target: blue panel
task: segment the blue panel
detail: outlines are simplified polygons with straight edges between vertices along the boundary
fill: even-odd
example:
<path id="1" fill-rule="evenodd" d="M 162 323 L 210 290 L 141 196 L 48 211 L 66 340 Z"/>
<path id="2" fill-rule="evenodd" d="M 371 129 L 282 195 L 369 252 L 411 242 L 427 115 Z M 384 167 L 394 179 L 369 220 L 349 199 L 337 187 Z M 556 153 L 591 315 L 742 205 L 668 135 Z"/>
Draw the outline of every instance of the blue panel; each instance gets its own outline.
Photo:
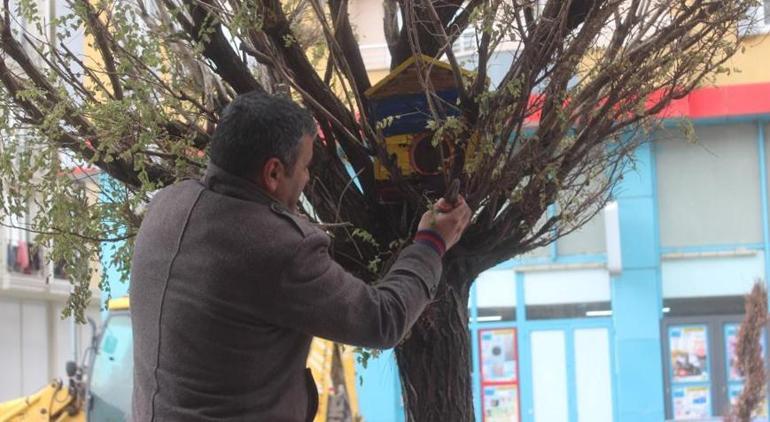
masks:
<path id="1" fill-rule="evenodd" d="M 621 421 L 664 421 L 663 383 L 660 346 L 659 341 L 652 339 L 627 339 L 616 343 L 616 351 L 621 360 L 616 367 L 618 388 L 618 408 Z"/>
<path id="2" fill-rule="evenodd" d="M 404 422 L 404 410 L 401 398 L 401 392 L 399 382 L 398 370 L 393 350 L 389 349 L 382 352 L 378 358 L 369 360 L 365 369 L 357 362 L 356 367 L 356 374 L 363 379 L 363 383 L 357 382 L 359 405 L 363 418 L 368 422 Z"/>
<path id="3" fill-rule="evenodd" d="M 519 359 L 520 365 L 519 371 L 520 387 L 520 413 L 521 421 L 526 422 L 534 422 L 534 402 L 533 389 L 532 360 L 530 336 L 530 330 L 525 326 L 517 329 Z"/>
<path id="4" fill-rule="evenodd" d="M 654 192 L 654 164 L 653 145 L 649 142 L 641 145 L 636 149 L 634 161 L 624 173 L 622 182 L 617 186 L 614 191 L 616 198 L 647 197 L 652 197 Z"/>
<path id="5" fill-rule="evenodd" d="M 657 216 L 655 161 L 653 143 L 646 143 L 636 150 L 636 166 L 627 173 L 615 192 L 619 205 L 623 271 L 611 280 L 613 309 L 616 394 L 617 414 L 620 421 L 664 421 L 664 389 L 660 335 L 661 299 L 658 225 Z"/>
<path id="6" fill-rule="evenodd" d="M 425 130 L 427 121 L 432 118 L 429 109 L 426 98 L 424 94 L 410 94 L 372 100 L 370 104 L 370 123 L 374 125 L 387 117 L 398 116 L 390 125 L 382 130 L 385 136 L 414 133 Z M 443 91 L 436 94 L 450 105 L 455 105 L 457 100 L 457 91 Z M 459 115 L 457 108 L 444 104 L 447 116 Z"/>
<path id="7" fill-rule="evenodd" d="M 101 261 L 102 271 L 104 271 L 106 279 L 109 284 L 111 291 L 111 297 L 115 298 L 128 295 L 129 286 L 128 282 L 124 283 L 120 281 L 120 275 L 116 268 L 110 264 L 115 253 L 113 249 L 122 246 L 122 242 L 104 242 L 101 244 L 102 256 Z M 106 174 L 99 175 L 99 181 L 101 188 L 100 201 L 106 201 L 111 194 L 112 189 L 116 189 L 119 184 Z M 102 291 L 102 304 L 107 298 L 107 294 Z"/>
<path id="8" fill-rule="evenodd" d="M 657 286 L 658 280 L 657 272 L 653 270 L 632 270 L 626 269 L 621 277 L 612 279 L 613 319 L 616 331 L 616 339 L 652 339 L 658 341 L 660 337 L 659 326 L 660 305 Z M 659 360 L 659 354 L 655 356 L 655 360 Z"/>
<path id="9" fill-rule="evenodd" d="M 652 198 L 636 197 L 634 198 L 622 198 L 618 199 L 620 219 L 622 265 L 624 270 L 632 268 L 652 268 L 657 266 L 659 259 L 657 251 L 657 230 L 655 222 L 655 206 Z"/>

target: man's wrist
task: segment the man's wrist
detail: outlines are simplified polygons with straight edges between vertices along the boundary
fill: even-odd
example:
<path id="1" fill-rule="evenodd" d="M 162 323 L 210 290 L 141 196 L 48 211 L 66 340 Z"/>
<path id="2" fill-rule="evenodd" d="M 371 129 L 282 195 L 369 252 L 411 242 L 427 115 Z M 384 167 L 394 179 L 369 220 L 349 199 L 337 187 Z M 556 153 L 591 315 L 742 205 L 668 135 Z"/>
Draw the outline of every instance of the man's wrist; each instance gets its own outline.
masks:
<path id="1" fill-rule="evenodd" d="M 428 229 L 424 229 L 417 232 L 414 238 L 414 243 L 423 244 L 431 248 L 437 252 L 439 256 L 443 256 L 446 251 L 446 244 L 443 238 L 440 234 L 433 230 Z"/>

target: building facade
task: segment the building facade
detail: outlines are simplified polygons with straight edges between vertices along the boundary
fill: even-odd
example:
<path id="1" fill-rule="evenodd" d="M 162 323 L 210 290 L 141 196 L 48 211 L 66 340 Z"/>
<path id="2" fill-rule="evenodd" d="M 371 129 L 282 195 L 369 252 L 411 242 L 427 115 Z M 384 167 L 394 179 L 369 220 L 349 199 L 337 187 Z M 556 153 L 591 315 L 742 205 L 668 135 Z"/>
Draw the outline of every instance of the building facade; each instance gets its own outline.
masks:
<path id="1" fill-rule="evenodd" d="M 62 266 L 47 260 L 45 246 L 37 243 L 34 232 L 26 230 L 34 213 L 40 212 L 31 204 L 27 215 L 2 218 L 0 229 L 0 330 L 0 371 L 3 375 L 0 384 L 0 402 L 16 398 L 36 392 L 51 380 L 66 378 L 66 362 L 71 361 L 82 363 L 91 343 L 93 332 L 91 324 L 77 324 L 73 318 L 63 318 L 62 313 L 72 286 Z M 95 298 L 85 315 L 96 323 L 100 324 L 98 282 L 99 275 L 95 274 L 91 282 Z M 81 183 L 88 186 L 93 191 L 97 187 L 90 173 L 79 171 L 73 174 L 73 183 Z M 93 261 L 91 265 L 99 265 Z"/>
<path id="2" fill-rule="evenodd" d="M 668 108 L 664 124 L 636 152 L 636 162 L 615 191 L 617 213 L 600 214 L 581 229 L 552 244 L 488 270 L 478 278 L 472 290 L 469 327 L 472 335 L 474 404 L 478 421 L 535 421 L 542 422 L 703 420 L 724 415 L 744 384 L 735 367 L 734 352 L 737 325 L 742 320 L 744 296 L 758 279 L 765 284 L 770 277 L 770 210 L 768 206 L 768 168 L 770 158 L 770 0 L 756 9 L 758 24 L 753 33 L 741 35 L 745 51 L 734 57 L 728 65 L 740 71 L 718 77 L 713 85 L 705 86 Z M 396 365 L 391 352 L 387 351 L 360 370 L 364 380 L 359 394 L 363 416 L 369 422 L 403 421 L 403 409 Z M 351 18 L 370 19 L 368 33 L 362 35 L 362 50 L 374 82 L 387 72 L 389 60 L 384 40 L 378 38 L 381 16 L 367 0 L 352 4 Z M 610 271 L 613 249 L 608 252 L 606 225 L 619 227 L 621 271 Z M 502 51 L 490 63 L 490 77 L 494 84 L 512 59 Z M 460 38 L 454 50 L 470 69 L 474 66 L 472 46 Z M 679 118 L 683 117 L 694 125 L 695 141 L 684 135 Z M 768 420 L 765 403 L 756 420 Z M 365 10 L 376 16 L 365 18 Z"/>
<path id="3" fill-rule="evenodd" d="M 64 319 L 61 313 L 72 287 L 61 265 L 46 261 L 45 246 L 37 244 L 35 233 L 26 230 L 38 210 L 34 204 L 29 203 L 25 215 L 0 217 L 0 314 L 0 402 L 36 392 L 52 379 L 66 377 L 65 366 L 67 361 L 81 361 L 90 345 L 92 332 L 90 325 L 77 324 L 72 318 Z M 54 0 L 34 0 L 33 4 L 43 20 L 49 23 L 56 17 L 69 13 L 69 2 Z M 11 0 L 7 6 L 11 12 L 11 30 L 42 36 L 39 27 L 26 21 L 18 12 L 19 0 Z M 91 171 L 76 170 L 71 174 L 73 183 L 80 183 L 90 192 L 98 192 L 98 186 Z M 98 274 L 91 280 L 95 299 L 86 314 L 99 325 L 99 294 L 94 287 L 98 284 Z M 73 31 L 70 38 L 63 40 L 75 53 L 83 51 L 85 45 L 83 32 Z M 45 27 L 45 38 L 51 39 L 50 28 Z M 97 262 L 91 261 L 91 265 L 99 266 Z M 90 198 L 97 199 L 95 193 Z"/>

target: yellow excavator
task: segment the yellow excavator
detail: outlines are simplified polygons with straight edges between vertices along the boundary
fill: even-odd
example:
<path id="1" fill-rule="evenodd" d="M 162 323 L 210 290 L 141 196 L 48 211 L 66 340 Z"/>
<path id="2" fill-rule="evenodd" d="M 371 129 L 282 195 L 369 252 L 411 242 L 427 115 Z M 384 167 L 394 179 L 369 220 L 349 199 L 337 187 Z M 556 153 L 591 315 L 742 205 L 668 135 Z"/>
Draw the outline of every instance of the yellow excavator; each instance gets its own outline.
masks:
<path id="1" fill-rule="evenodd" d="M 54 422 L 122 422 L 130 420 L 132 383 L 133 351 L 128 296 L 108 301 L 108 315 L 100 330 L 94 330 L 91 346 L 86 352 L 81 366 L 71 361 L 67 365 L 67 381 L 55 380 L 31 395 L 0 404 L 0 422 Z M 314 338 L 307 362 L 316 380 L 319 393 L 319 410 L 313 422 L 353 422 L 362 420 L 358 409 L 355 382 L 354 358 L 352 351 L 326 340 Z"/>

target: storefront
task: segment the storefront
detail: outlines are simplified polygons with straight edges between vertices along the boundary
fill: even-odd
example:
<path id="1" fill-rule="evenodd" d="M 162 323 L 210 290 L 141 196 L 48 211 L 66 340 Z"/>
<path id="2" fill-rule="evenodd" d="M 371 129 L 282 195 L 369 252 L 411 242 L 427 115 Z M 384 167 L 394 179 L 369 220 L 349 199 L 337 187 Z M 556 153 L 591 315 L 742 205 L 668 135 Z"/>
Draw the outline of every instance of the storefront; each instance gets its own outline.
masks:
<path id="1" fill-rule="evenodd" d="M 734 347 L 737 330 L 743 311 L 743 299 L 757 279 L 767 280 L 770 251 L 770 211 L 768 207 L 768 124 L 762 119 L 695 120 L 696 142 L 688 142 L 675 125 L 651 135 L 651 141 L 637 150 L 635 166 L 617 189 L 622 271 L 609 273 L 603 215 L 551 245 L 503 264 L 480 275 L 473 287 L 469 308 L 472 338 L 475 409 L 478 421 L 573 422 L 692 420 L 724 416 L 744 384 L 735 367 Z M 381 419 L 367 413 L 367 403 L 362 398 L 362 409 L 368 421 L 387 422 L 400 418 L 402 404 L 398 398 L 385 402 L 379 395 L 379 403 L 397 403 L 391 419 Z M 378 376 L 363 370 L 364 385 L 378 383 Z M 755 420 L 766 421 L 768 410 L 764 403 Z M 395 362 L 381 362 L 395 378 Z M 387 384 L 398 395 L 397 377 Z"/>
<path id="2" fill-rule="evenodd" d="M 497 268 L 484 273 L 476 282 L 471 301 L 473 347 L 477 419 L 481 421 L 529 421 L 533 420 L 596 421 L 613 419 L 613 389 L 610 335 L 611 331 L 609 278 L 601 263 L 585 263 L 571 269 L 551 270 Z"/>

